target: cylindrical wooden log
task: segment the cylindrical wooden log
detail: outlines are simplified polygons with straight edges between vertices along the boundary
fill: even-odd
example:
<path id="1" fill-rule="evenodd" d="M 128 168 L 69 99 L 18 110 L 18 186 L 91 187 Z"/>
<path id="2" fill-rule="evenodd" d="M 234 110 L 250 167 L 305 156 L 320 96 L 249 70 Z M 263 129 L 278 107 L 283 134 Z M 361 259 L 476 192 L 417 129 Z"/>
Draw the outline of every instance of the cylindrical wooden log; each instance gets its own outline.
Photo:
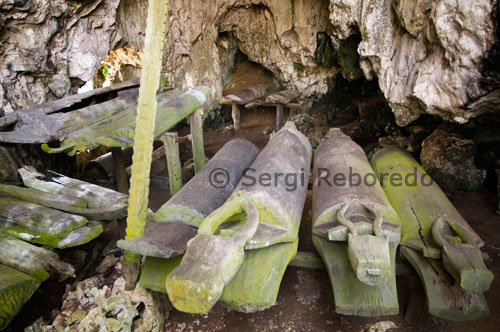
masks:
<path id="1" fill-rule="evenodd" d="M 165 134 L 162 138 L 164 145 L 165 153 L 167 162 L 169 181 L 170 192 L 173 197 L 182 187 L 182 166 L 180 160 L 179 147 L 178 140 L 178 136 L 177 132 L 170 132 Z"/>
<path id="2" fill-rule="evenodd" d="M 275 131 L 279 131 L 283 125 L 284 117 L 284 108 L 282 104 L 280 104 L 276 106 L 276 118 Z"/>
<path id="3" fill-rule="evenodd" d="M 235 103 L 233 103 L 232 106 L 232 113 L 233 125 L 235 130 L 239 130 L 240 128 L 240 114 L 239 105 Z"/>
<path id="4" fill-rule="evenodd" d="M 329 273 L 334 292 L 336 312 L 343 314 L 368 316 L 394 314 L 398 312 L 398 305 L 395 278 L 395 251 L 400 238 L 399 227 L 399 218 L 391 205 L 379 183 L 362 148 L 345 135 L 337 128 L 332 128 L 322 141 L 315 154 L 314 164 L 313 207 L 313 243 L 321 255 Z"/>
<path id="5" fill-rule="evenodd" d="M 195 173 L 199 173 L 205 164 L 205 157 L 203 137 L 203 127 L 202 112 L 200 108 L 192 114 L 190 118 L 190 122 L 192 142 L 192 146 L 194 163 Z"/>
<path id="6" fill-rule="evenodd" d="M 252 143 L 244 139 L 234 139 L 224 145 L 199 173 L 194 176 L 186 185 L 154 214 L 143 236 L 135 240 L 119 241 L 117 245 L 122 248 L 142 255 L 166 258 L 182 254 L 185 250 L 187 243 L 196 233 L 196 229 L 209 214 L 222 205 L 233 191 L 241 177 L 245 169 L 249 167 L 259 153 L 258 148 Z"/>

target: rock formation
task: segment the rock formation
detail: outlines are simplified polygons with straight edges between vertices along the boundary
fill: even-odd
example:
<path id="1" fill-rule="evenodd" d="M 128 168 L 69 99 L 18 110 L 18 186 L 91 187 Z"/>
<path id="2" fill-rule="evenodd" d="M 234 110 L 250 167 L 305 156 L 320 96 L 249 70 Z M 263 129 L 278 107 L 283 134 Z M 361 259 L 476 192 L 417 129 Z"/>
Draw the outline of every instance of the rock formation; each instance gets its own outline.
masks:
<path id="1" fill-rule="evenodd" d="M 171 0 L 164 70 L 173 86 L 184 89 L 203 84 L 213 87 L 208 109 L 216 108 L 238 47 L 251 60 L 270 70 L 283 87 L 299 90 L 303 96 L 324 95 L 332 86 L 332 78 L 340 73 L 347 79 L 357 79 L 364 74 L 365 78 L 377 80 L 400 125 L 407 125 L 424 113 L 436 114 L 447 120 L 462 123 L 481 113 L 498 110 L 498 78 L 494 84 L 481 84 L 487 69 L 489 75 L 498 76 L 498 70 L 483 68 L 489 51 L 498 45 L 492 1 L 440 0 L 317 0 L 215 0 L 210 2 Z M 89 81 L 99 67 L 101 61 L 111 50 L 125 46 L 137 51 L 142 50 L 147 0 L 29 1 L 4 0 L 0 6 L 0 79 L 0 106 L 2 112 L 9 112 L 72 93 L 85 82 Z"/>

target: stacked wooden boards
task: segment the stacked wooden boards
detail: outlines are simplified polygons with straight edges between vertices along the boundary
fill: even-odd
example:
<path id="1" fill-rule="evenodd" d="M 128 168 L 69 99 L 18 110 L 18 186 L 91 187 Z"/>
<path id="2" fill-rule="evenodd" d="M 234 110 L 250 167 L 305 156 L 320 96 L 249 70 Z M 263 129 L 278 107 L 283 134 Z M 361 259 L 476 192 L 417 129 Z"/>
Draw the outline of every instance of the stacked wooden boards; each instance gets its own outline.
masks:
<path id="1" fill-rule="evenodd" d="M 493 274 L 485 266 L 480 250 L 484 243 L 458 212 L 439 187 L 409 153 L 397 148 L 390 147 L 378 151 L 372 158 L 372 164 L 394 209 L 398 212 L 402 224 L 401 254 L 415 269 L 420 277 L 425 289 L 430 313 L 438 317 L 456 321 L 475 319 L 488 315 L 488 306 L 482 293 L 488 289 L 493 279 Z"/>
<path id="2" fill-rule="evenodd" d="M 18 170 L 26 187 L 20 187 L 0 184 L 0 330 L 5 328 L 41 283 L 56 273 L 74 278 L 74 268 L 60 259 L 50 248 L 60 249 L 76 246 L 86 243 L 100 235 L 103 230 L 103 221 L 121 218 L 126 215 L 127 196 L 112 190 L 53 173 L 52 177 L 48 178 L 32 169 L 27 167 Z M 48 248 L 37 246 L 42 245 Z"/>
<path id="3" fill-rule="evenodd" d="M 362 149 L 339 129 L 333 127 L 322 141 L 315 153 L 314 166 L 313 205 L 313 243 L 322 257 L 330 277 L 334 292 L 336 312 L 348 315 L 373 316 L 396 314 L 399 310 L 397 297 L 395 267 L 395 256 L 400 237 L 400 221 L 379 183 Z"/>

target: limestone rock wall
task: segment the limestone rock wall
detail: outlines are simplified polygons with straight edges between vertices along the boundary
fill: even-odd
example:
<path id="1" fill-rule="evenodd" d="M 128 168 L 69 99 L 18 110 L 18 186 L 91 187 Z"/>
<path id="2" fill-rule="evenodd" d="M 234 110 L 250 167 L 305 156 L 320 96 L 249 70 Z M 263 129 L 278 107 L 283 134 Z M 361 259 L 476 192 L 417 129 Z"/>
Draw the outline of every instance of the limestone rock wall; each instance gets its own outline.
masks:
<path id="1" fill-rule="evenodd" d="M 238 47 L 251 60 L 269 69 L 284 87 L 301 90 L 303 96 L 324 95 L 331 86 L 332 78 L 340 72 L 350 79 L 358 79 L 360 71 L 353 67 L 359 59 L 328 59 L 329 53 L 349 55 L 357 49 L 362 72 L 367 79 L 376 79 L 400 125 L 406 125 L 424 113 L 436 114 L 448 120 L 462 123 L 482 112 L 498 111 L 498 85 L 481 86 L 483 58 L 496 42 L 495 24 L 491 14 L 494 8 L 492 0 L 316 0 L 230 0 L 194 1 L 170 0 L 169 30 L 166 39 L 164 71 L 174 86 L 185 89 L 201 83 L 214 88 L 207 109 L 217 107 L 225 80 L 234 61 L 234 54 Z M 110 50 L 126 46 L 139 52 L 143 48 L 147 0 L 23 0 L 3 0 L 0 7 L 0 112 L 9 112 L 75 92 L 76 88 L 90 79 Z M 324 36 L 330 38 L 336 47 L 350 47 L 346 52 L 330 52 L 325 55 Z M 360 40 L 359 46 L 351 43 Z"/>

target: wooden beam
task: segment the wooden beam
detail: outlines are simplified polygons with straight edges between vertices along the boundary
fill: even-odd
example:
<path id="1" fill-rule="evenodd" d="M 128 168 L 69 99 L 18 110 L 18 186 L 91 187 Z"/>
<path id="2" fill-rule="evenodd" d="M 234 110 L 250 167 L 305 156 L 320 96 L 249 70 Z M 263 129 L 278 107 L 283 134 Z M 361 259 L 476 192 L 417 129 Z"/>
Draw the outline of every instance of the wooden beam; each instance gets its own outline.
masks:
<path id="1" fill-rule="evenodd" d="M 169 180 L 169 184 L 171 196 L 174 196 L 182 187 L 182 167 L 180 159 L 178 139 L 178 132 L 169 132 L 162 136 L 167 163 Z"/>
<path id="2" fill-rule="evenodd" d="M 239 130 L 240 128 L 240 114 L 239 105 L 235 103 L 232 103 L 232 113 L 233 125 L 235 130 Z"/>
<path id="3" fill-rule="evenodd" d="M 278 104 L 276 107 L 276 121 L 275 130 L 276 132 L 280 130 L 283 125 L 284 117 L 284 108 L 282 104 Z"/>
<path id="4" fill-rule="evenodd" d="M 115 171 L 115 175 L 117 186 L 118 192 L 128 195 L 128 188 L 129 190 L 128 180 L 124 158 L 121 147 L 112 147 L 111 149 L 113 160 L 114 167 Z"/>
<path id="5" fill-rule="evenodd" d="M 190 122 L 192 142 L 192 146 L 194 163 L 195 173 L 199 173 L 204 166 L 206 162 L 204 147 L 203 134 L 203 127 L 202 110 L 198 108 L 190 117 Z"/>
<path id="6" fill-rule="evenodd" d="M 134 148 L 129 201 L 126 239 L 131 240 L 141 237 L 145 231 L 150 177 L 150 165 L 151 165 L 157 103 L 156 94 L 159 86 L 163 53 L 169 6 L 169 0 L 149 0 L 148 9 L 143 63 L 141 74 L 136 122 L 136 131 L 134 139 Z M 139 255 L 125 251 L 124 272 L 126 280 L 126 290 L 134 289 L 139 275 L 141 260 Z"/>

